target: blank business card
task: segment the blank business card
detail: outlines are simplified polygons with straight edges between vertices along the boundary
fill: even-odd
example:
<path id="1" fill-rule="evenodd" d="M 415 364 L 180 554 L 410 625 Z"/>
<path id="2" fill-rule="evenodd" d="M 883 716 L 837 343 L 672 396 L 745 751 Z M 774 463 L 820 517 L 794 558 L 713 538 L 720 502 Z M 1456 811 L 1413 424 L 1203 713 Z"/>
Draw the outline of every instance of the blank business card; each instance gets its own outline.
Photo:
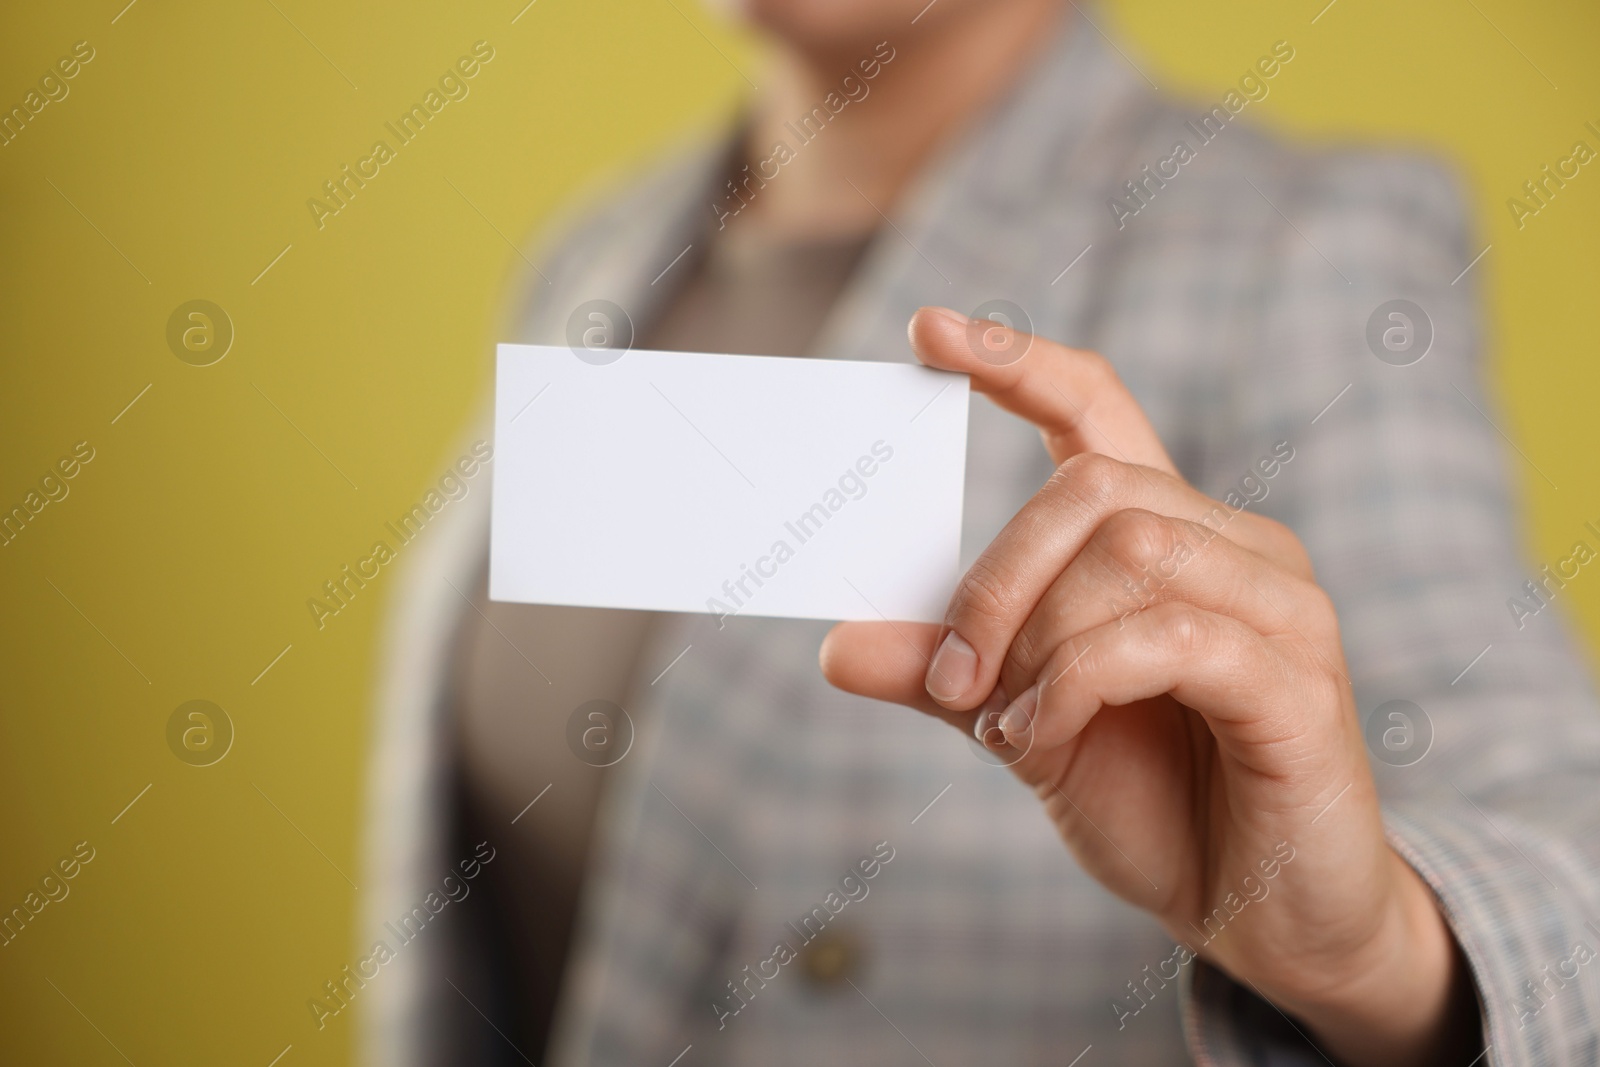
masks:
<path id="1" fill-rule="evenodd" d="M 909 364 L 647 351 L 500 345 L 497 362 L 490 574 L 490 598 L 514 602 L 810 619 L 940 621 L 958 577 L 969 388 L 967 377 Z"/>

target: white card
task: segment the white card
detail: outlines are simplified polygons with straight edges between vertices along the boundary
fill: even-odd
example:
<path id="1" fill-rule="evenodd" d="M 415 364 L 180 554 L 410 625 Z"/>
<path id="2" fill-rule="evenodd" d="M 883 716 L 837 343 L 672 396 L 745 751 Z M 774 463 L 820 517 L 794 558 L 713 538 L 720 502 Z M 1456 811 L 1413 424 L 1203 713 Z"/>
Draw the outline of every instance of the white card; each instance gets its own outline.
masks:
<path id="1" fill-rule="evenodd" d="M 958 578 L 969 387 L 967 377 L 908 364 L 629 350 L 622 352 L 502 344 L 498 346 L 490 576 L 490 598 L 530 603 L 837 620 L 940 621 Z"/>

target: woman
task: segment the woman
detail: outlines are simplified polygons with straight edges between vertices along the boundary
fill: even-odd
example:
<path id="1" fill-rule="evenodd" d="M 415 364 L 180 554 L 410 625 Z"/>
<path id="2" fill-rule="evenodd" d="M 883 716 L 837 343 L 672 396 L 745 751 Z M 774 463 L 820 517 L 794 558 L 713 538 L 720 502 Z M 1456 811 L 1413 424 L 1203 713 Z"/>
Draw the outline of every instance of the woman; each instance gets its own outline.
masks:
<path id="1" fill-rule="evenodd" d="M 1600 1016 L 1595 984 L 1571 978 L 1597 945 L 1595 813 L 1572 810 L 1598 778 L 1595 703 L 1582 667 L 1555 619 L 1509 622 L 1503 597 L 1523 587 L 1496 433 L 1483 417 L 1471 283 L 1450 284 L 1470 258 L 1454 189 L 1431 165 L 1395 156 L 1305 153 L 1246 127 L 1248 105 L 1295 71 L 1295 41 L 1260 41 L 1258 58 L 1216 106 L 1168 107 L 1075 8 L 1047 0 L 750 1 L 744 8 L 779 46 L 744 122 L 726 141 L 673 160 L 570 231 L 531 282 L 514 339 L 560 344 L 600 306 L 609 344 L 878 360 L 914 358 L 967 373 L 992 401 L 973 410 L 964 542 L 974 563 L 941 628 L 776 621 L 687 619 L 491 603 L 482 596 L 486 510 L 460 509 L 413 559 L 380 709 L 369 925 L 376 931 L 481 836 L 505 855 L 485 909 L 505 950 L 450 964 L 444 938 L 408 947 L 366 999 L 373 1062 L 424 1062 L 426 1029 L 459 1062 L 463 1040 L 537 1061 L 551 1012 L 557 1063 L 931 1062 L 1037 1063 L 1174 1061 L 1379 1063 L 1580 1062 Z M 597 759 L 567 740 L 574 713 L 596 698 L 626 707 L 639 737 Z M 586 861 L 585 935 L 569 955 L 565 936 Z M 933 716 L 986 740 L 969 747 Z"/>

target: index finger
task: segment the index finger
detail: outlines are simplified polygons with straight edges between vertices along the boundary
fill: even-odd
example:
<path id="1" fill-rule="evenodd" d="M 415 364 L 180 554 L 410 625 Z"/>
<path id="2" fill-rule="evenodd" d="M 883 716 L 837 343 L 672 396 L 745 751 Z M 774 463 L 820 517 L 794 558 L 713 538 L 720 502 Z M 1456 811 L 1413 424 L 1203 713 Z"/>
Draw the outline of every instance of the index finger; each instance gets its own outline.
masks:
<path id="1" fill-rule="evenodd" d="M 986 320 L 973 320 L 947 308 L 922 306 L 909 321 L 908 333 L 914 353 L 927 366 L 969 374 L 973 388 L 1038 428 L 1055 463 L 1083 452 L 1096 452 L 1130 463 L 1178 474 L 1160 440 L 1139 405 L 1104 357 L 1089 350 L 1075 349 Z M 984 357 L 993 351 L 1024 353 L 1004 361 Z"/>

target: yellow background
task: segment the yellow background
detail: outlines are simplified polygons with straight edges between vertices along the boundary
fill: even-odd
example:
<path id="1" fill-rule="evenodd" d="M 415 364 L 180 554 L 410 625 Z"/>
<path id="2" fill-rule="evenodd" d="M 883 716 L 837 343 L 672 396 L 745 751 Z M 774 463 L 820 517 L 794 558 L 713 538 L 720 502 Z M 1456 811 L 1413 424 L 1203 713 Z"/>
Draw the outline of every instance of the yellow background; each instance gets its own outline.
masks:
<path id="1" fill-rule="evenodd" d="M 9 910 L 73 843 L 89 839 L 98 855 L 0 958 L 0 1060 L 33 1064 L 117 1064 L 200 1063 L 266 1064 L 292 1043 L 283 1067 L 347 1062 L 354 1030 L 348 1013 L 316 1033 L 304 1003 L 351 958 L 364 754 L 376 631 L 389 591 L 382 576 L 319 634 L 304 601 L 439 476 L 483 388 L 511 247 L 563 199 L 734 105 L 745 83 L 693 23 L 759 82 L 759 51 L 685 0 L 538 0 L 513 23 L 524 0 L 326 6 L 302 0 L 244 0 L 226 5 L 158 3 L 95 2 L 13 5 L 0 18 L 0 103 L 7 111 L 74 42 L 87 38 L 98 54 L 0 157 L 1 508 L 10 509 L 75 442 L 89 439 L 97 456 L 0 556 L 5 635 L 0 645 L 0 910 Z M 1425 143 L 1456 159 L 1469 177 L 1485 256 L 1470 276 L 1486 286 L 1500 427 L 1557 487 L 1518 460 L 1536 558 L 1556 559 L 1600 513 L 1595 424 L 1600 167 L 1592 164 L 1518 233 L 1504 200 L 1600 125 L 1600 10 L 1590 4 L 1491 0 L 1339 1 L 1312 22 L 1326 0 L 1195 5 L 1166 0 L 1120 0 L 1095 17 L 1166 92 L 1214 98 L 1277 38 L 1293 42 L 1297 60 L 1250 116 L 1286 131 Z M 319 233 L 304 203 L 479 38 L 497 50 L 470 87 Z M 219 702 L 236 723 L 235 748 L 211 768 L 185 766 L 165 746 L 167 716 L 192 697 Z M 167 316 L 194 297 L 223 305 L 238 331 L 230 354 L 206 369 L 182 364 L 165 346 Z M 1592 644 L 1600 635 L 1600 582 L 1589 578 L 1562 594 Z"/>

